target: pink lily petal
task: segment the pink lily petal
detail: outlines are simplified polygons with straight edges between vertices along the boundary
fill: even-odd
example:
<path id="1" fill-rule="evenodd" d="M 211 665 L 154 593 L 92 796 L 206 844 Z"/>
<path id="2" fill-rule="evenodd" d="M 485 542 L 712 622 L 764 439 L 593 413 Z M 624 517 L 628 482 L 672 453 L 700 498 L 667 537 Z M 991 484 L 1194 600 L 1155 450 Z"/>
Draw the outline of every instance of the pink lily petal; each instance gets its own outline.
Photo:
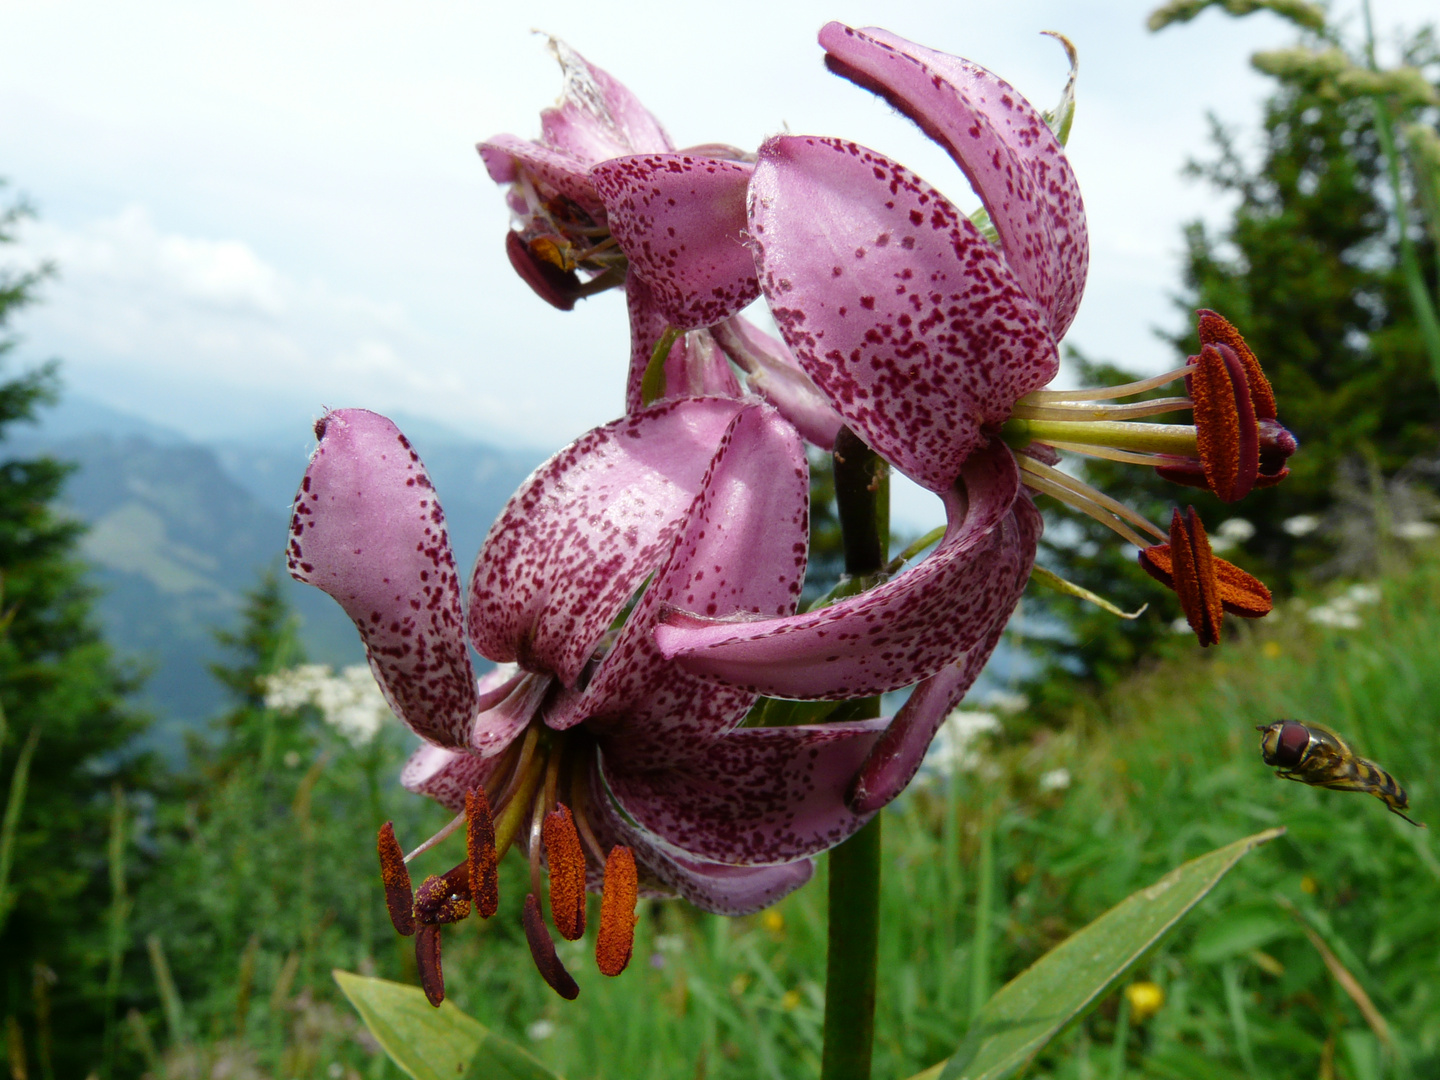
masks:
<path id="1" fill-rule="evenodd" d="M 506 505 L 482 546 L 470 584 L 469 636 L 476 650 L 493 661 L 517 661 L 527 671 L 556 674 L 565 685 L 572 687 L 604 631 L 647 576 L 661 565 L 721 439 L 742 404 L 734 400 L 707 398 L 670 401 L 588 432 L 537 469 Z"/>
<path id="2" fill-rule="evenodd" d="M 763 332 L 743 317 L 735 316 L 712 327 L 711 331 L 717 343 L 730 359 L 745 372 L 749 389 L 776 407 L 807 441 L 827 451 L 832 449 L 844 420 L 814 384 L 784 343 Z"/>
<path id="3" fill-rule="evenodd" d="M 476 680 L 464 643 L 460 588 L 439 502 L 417 454 L 390 420 L 366 410 L 341 410 L 328 413 L 315 427 L 319 441 L 296 497 L 287 552 L 288 571 L 298 580 L 319 587 L 337 600 L 356 624 L 378 682 L 393 710 L 414 732 L 446 746 L 466 747 L 477 708 Z"/>
<path id="4" fill-rule="evenodd" d="M 1018 470 L 1008 448 L 997 440 L 969 457 L 959 482 L 943 496 L 949 527 L 938 548 L 919 565 L 873 589 L 823 608 L 786 618 L 747 622 L 709 620 L 692 613 L 672 612 L 654 632 L 661 653 L 688 670 L 773 696 L 802 699 L 840 699 L 867 696 L 908 686 L 936 673 L 984 637 L 1000 611 L 1008 613 L 1013 605 L 1012 583 L 1017 574 L 1028 574 L 1036 549 L 1010 515 L 1019 491 Z"/>
<path id="5" fill-rule="evenodd" d="M 457 812 L 464 809 L 466 793 L 488 782 L 499 764 L 499 758 L 484 759 L 472 754 L 431 745 L 423 745 L 410 756 L 401 773 L 401 784 L 409 791 L 433 798 L 443 806 Z"/>
<path id="6" fill-rule="evenodd" d="M 675 338 L 665 361 L 665 383 L 662 398 L 694 396 L 742 397 L 741 388 L 725 356 L 705 331 L 693 331 Z M 626 276 L 626 289 L 631 328 L 631 359 L 626 392 L 626 411 L 631 414 L 644 408 L 643 383 L 654 350 L 670 323 L 645 280 L 637 274 L 632 266 Z"/>
<path id="7" fill-rule="evenodd" d="M 672 854 L 709 859 L 732 865 L 765 865 L 788 862 L 833 847 L 864 825 L 869 816 L 856 814 L 845 805 L 845 797 L 859 769 L 889 721 L 878 719 L 807 726 L 737 729 L 711 742 L 688 764 L 661 770 L 639 770 L 612 762 L 602 743 L 602 767 L 613 796 L 639 826 L 663 839 Z M 617 752 L 623 748 L 623 739 L 614 740 Z"/>
<path id="8" fill-rule="evenodd" d="M 761 280 L 779 326 L 806 371 L 865 442 L 914 480 L 939 493 L 948 488 L 967 459 L 1009 415 L 1018 397 L 1051 381 L 1058 368 L 1058 355 L 1044 315 L 1021 288 L 999 255 L 946 199 L 898 163 L 853 143 L 809 137 L 780 137 L 764 144 L 751 186 L 751 229 L 760 249 Z"/>
<path id="9" fill-rule="evenodd" d="M 1078 308 L 1088 269 L 1088 233 L 1079 188 L 1062 147 L 1045 122 L 1024 97 L 991 72 L 967 60 L 932 50 L 875 27 L 858 30 L 832 21 L 818 35 L 831 70 L 876 93 L 910 117 L 956 161 L 982 199 L 1004 247 L 1010 267 L 1027 292 L 1047 314 L 1054 339 L 1062 338 Z"/>
<path id="10" fill-rule="evenodd" d="M 1026 563 L 1023 574 L 1016 574 L 1008 604 L 1001 607 L 995 623 L 985 637 L 950 665 L 917 686 L 872 751 L 856 779 L 848 804 L 857 814 L 877 811 L 896 797 L 915 776 L 936 733 L 950 712 L 963 698 L 988 661 L 1005 630 L 1008 619 L 1026 585 L 1030 566 Z M 1015 518 L 1032 552 L 1042 526 L 1040 516 L 1028 498 L 1019 498 L 1015 506 Z"/>
<path id="11" fill-rule="evenodd" d="M 552 686 L 553 678 L 544 674 L 526 673 L 514 682 L 509 692 L 492 706 L 479 712 L 472 725 L 469 747 L 482 758 L 492 757 L 504 751 L 533 718 Z"/>
<path id="12" fill-rule="evenodd" d="M 502 134 L 476 145 L 492 179 L 497 183 L 512 183 L 518 180 L 522 172 L 557 193 L 572 200 L 599 222 L 604 220 L 604 206 L 598 197 L 588 175 L 590 162 L 513 135 Z"/>
<path id="13" fill-rule="evenodd" d="M 589 175 L 605 205 L 610 229 L 629 259 L 632 272 L 647 281 L 658 308 L 670 324 L 686 330 L 709 326 L 735 314 L 760 295 L 753 254 L 745 242 L 747 188 L 753 165 L 694 155 L 673 153 L 611 158 L 593 167 Z"/>
<path id="14" fill-rule="evenodd" d="M 641 874 L 642 885 L 649 879 L 674 892 L 701 910 L 726 915 L 742 915 L 761 910 L 808 882 L 813 874 L 813 865 L 809 858 L 772 866 L 731 866 L 678 855 L 666 850 L 656 838 L 626 821 L 604 793 L 604 782 L 592 773 L 591 790 L 602 793 L 587 809 L 592 827 L 606 852 L 611 844 L 623 844 L 631 848 Z"/>
<path id="15" fill-rule="evenodd" d="M 668 151 L 672 145 L 658 121 L 625 86 L 604 70 L 592 64 L 561 40 L 551 37 L 549 44 L 564 73 L 565 83 L 559 107 L 546 109 L 541 112 L 542 138 L 545 143 L 591 163 L 624 154 Z"/>
<path id="16" fill-rule="evenodd" d="M 550 727 L 564 729 L 582 721 L 601 737 L 607 756 L 624 769 L 662 769 L 675 762 L 694 759 L 712 739 L 733 727 L 753 703 L 754 694 L 680 669 L 661 656 L 651 634 L 658 614 L 676 605 L 717 618 L 736 614 L 783 616 L 795 612 L 807 562 L 808 467 L 799 435 L 774 409 L 752 404 L 740 412 L 720 443 L 699 495 L 682 525 L 668 562 L 648 588 L 582 696 L 554 705 L 546 716 Z"/>

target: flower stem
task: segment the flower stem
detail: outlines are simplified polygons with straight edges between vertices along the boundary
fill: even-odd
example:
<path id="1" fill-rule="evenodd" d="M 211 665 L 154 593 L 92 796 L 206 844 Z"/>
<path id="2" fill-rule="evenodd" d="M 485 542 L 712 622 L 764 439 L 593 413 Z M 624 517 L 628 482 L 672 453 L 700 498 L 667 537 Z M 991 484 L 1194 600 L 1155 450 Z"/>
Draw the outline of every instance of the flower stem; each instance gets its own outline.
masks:
<path id="1" fill-rule="evenodd" d="M 881 835 L 879 816 L 829 853 L 828 938 L 822 1080 L 870 1080 L 877 974 Z M 846 573 L 855 578 L 876 574 L 885 565 L 889 542 L 889 489 L 887 464 L 846 427 L 836 439 L 834 458 L 837 508 L 842 528 Z M 864 710 L 850 715 L 879 716 L 880 698 L 867 699 Z"/>
<path id="2" fill-rule="evenodd" d="M 822 1080 L 870 1080 L 873 1044 L 877 973 L 881 839 L 881 819 L 878 814 L 862 829 L 829 853 L 828 939 Z"/>

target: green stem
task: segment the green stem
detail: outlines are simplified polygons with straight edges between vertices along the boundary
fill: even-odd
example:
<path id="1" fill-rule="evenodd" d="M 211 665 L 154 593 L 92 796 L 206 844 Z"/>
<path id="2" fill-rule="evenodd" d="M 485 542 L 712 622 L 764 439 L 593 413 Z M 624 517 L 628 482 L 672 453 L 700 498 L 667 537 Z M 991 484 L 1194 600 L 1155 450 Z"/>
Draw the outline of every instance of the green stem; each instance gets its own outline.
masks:
<path id="1" fill-rule="evenodd" d="M 877 979 L 880 864 L 881 860 L 881 818 L 877 815 L 862 829 L 829 853 L 829 916 L 822 1080 L 870 1080 Z"/>
<path id="2" fill-rule="evenodd" d="M 881 851 L 881 823 L 878 815 L 863 828 L 829 853 L 828 937 L 822 1080 L 870 1080 L 876 999 Z M 889 542 L 888 465 L 846 427 L 837 438 L 834 455 L 837 508 L 842 527 L 847 575 L 857 578 L 878 573 L 885 562 Z M 868 699 L 859 715 L 879 716 L 879 697 Z"/>

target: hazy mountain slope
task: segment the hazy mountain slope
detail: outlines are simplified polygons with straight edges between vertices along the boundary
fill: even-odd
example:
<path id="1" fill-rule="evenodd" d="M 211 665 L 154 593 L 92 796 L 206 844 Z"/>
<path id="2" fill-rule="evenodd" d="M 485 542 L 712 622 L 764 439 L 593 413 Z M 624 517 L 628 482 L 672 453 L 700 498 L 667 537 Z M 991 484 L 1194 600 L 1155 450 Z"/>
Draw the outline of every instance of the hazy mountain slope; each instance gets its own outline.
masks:
<path id="1" fill-rule="evenodd" d="M 288 443 L 230 443 L 212 448 L 83 400 L 53 409 L 38 428 L 26 430 L 0 446 L 0 459 L 46 454 L 78 464 L 63 497 L 66 507 L 92 527 L 82 545 L 104 593 L 98 608 L 109 638 L 119 651 L 153 667 L 145 695 L 161 719 L 163 742 L 216 712 L 222 699 L 205 666 L 216 656 L 212 628 L 233 625 L 242 595 L 266 566 L 279 566 L 286 538 L 289 503 L 309 455 L 307 440 L 293 438 Z M 417 438 L 447 509 L 462 571 L 467 570 L 492 519 L 540 455 L 515 455 L 478 444 L 451 443 L 425 448 Z M 310 659 L 337 664 L 357 662 L 363 657 L 355 631 L 338 606 L 316 589 L 289 582 L 290 598 L 302 620 L 302 638 Z"/>

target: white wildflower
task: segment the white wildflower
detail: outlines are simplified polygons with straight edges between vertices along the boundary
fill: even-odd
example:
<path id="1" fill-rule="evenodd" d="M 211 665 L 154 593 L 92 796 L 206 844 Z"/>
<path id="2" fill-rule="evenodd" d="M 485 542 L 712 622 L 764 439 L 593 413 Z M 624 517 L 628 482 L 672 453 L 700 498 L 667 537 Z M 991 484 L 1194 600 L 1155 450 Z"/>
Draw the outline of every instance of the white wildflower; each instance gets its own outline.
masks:
<path id="1" fill-rule="evenodd" d="M 1346 591 L 1345 596 L 1352 605 L 1366 605 L 1378 602 L 1381 597 L 1381 591 L 1377 585 L 1366 583 L 1354 584 Z"/>
<path id="2" fill-rule="evenodd" d="M 1000 690 L 993 690 L 986 696 L 985 703 L 988 708 L 1000 714 L 1009 715 L 1021 712 L 1028 708 L 1030 703 L 1028 697 L 1022 693 Z"/>
<path id="3" fill-rule="evenodd" d="M 1037 785 L 1039 791 L 1045 793 L 1064 790 L 1068 788 L 1072 781 L 1071 775 L 1068 769 L 1061 767 L 1046 772 L 1039 777 Z"/>
<path id="4" fill-rule="evenodd" d="M 283 711 L 292 711 L 306 705 L 315 705 L 325 721 L 357 748 L 369 743 L 393 714 L 369 668 L 364 665 L 349 666 L 336 675 L 328 665 L 307 664 L 271 674 L 264 679 L 265 703 L 268 707 Z"/>
<path id="5" fill-rule="evenodd" d="M 1221 523 L 1211 538 L 1212 550 L 1222 553 L 1245 543 L 1255 535 L 1255 526 L 1248 520 L 1241 518 L 1231 518 Z"/>
<path id="6" fill-rule="evenodd" d="M 1307 619 L 1314 623 L 1339 629 L 1358 629 L 1361 625 L 1361 619 L 1350 606 L 1334 602 L 1330 604 L 1320 605 L 1307 612 Z"/>
<path id="7" fill-rule="evenodd" d="M 946 773 L 973 772 L 980 765 L 980 757 L 973 745 L 984 735 L 997 732 L 1002 728 L 999 719 L 994 713 L 956 709 L 949 714 L 932 741 L 925 764 L 935 772 Z"/>
<path id="8" fill-rule="evenodd" d="M 543 1018 L 534 1021 L 526 1027 L 526 1035 L 532 1041 L 543 1041 L 554 1035 L 555 1027 L 552 1021 Z"/>
<path id="9" fill-rule="evenodd" d="M 1315 531 L 1321 523 L 1319 516 L 1311 514 L 1303 514 L 1286 519 L 1282 524 L 1282 529 L 1288 534 L 1294 537 L 1303 537 Z"/>
<path id="10" fill-rule="evenodd" d="M 1433 522 L 1417 520 L 1397 524 L 1393 530 L 1393 534 L 1398 538 L 1410 541 L 1421 541 L 1431 539 L 1440 533 L 1440 527 Z"/>

